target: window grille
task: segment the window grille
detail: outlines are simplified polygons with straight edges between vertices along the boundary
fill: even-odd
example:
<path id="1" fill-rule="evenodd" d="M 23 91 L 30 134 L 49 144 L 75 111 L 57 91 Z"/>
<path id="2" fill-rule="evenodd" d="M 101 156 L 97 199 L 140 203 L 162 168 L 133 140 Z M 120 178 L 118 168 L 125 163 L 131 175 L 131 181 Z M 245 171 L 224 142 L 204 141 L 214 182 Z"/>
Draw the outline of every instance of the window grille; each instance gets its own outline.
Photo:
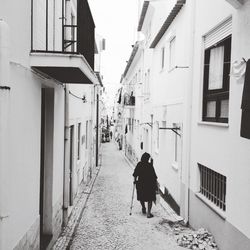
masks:
<path id="1" fill-rule="evenodd" d="M 198 164 L 200 172 L 200 193 L 203 195 L 218 207 L 224 211 L 226 210 L 226 177 L 204 166 L 200 164 Z"/>

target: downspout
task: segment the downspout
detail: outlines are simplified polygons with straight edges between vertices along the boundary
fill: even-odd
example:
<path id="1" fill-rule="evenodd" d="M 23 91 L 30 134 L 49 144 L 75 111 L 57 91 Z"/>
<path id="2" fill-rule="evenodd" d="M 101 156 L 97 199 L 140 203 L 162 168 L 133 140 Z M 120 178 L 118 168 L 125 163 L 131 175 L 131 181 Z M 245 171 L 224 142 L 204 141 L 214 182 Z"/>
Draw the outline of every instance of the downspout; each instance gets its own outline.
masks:
<path id="1" fill-rule="evenodd" d="M 10 68 L 9 63 L 9 46 L 10 42 L 9 37 L 9 27 L 4 21 L 0 19 L 0 249 L 8 249 L 6 241 L 9 238 L 6 229 L 8 222 L 10 214 L 9 205 L 10 194 L 9 188 L 9 184 L 11 176 L 9 172 L 10 168 L 8 159 L 9 157 L 9 125 L 10 103 L 10 87 L 8 86 L 9 82 L 9 72 Z"/>
<path id="2" fill-rule="evenodd" d="M 98 161 L 99 163 L 98 159 L 99 149 L 98 147 L 99 143 L 98 139 L 99 141 L 99 97 L 98 88 L 97 86 L 96 101 L 96 167 L 98 167 Z"/>
<path id="3" fill-rule="evenodd" d="M 65 98 L 64 117 L 64 171 L 63 190 L 63 224 L 66 225 L 67 223 L 68 216 L 67 211 L 68 213 L 69 199 L 69 158 L 70 160 L 69 153 L 70 128 L 69 123 L 69 93 L 68 88 L 66 83 L 64 88 L 65 92 Z"/>
<path id="4" fill-rule="evenodd" d="M 196 4 L 196 0 L 194 0 L 189 2 L 191 6 L 189 7 L 190 9 L 190 26 L 191 28 L 190 33 L 190 37 L 189 60 L 189 67 L 190 71 L 189 72 L 188 83 L 186 87 L 186 110 L 185 114 L 186 132 L 186 157 L 185 155 L 186 169 L 187 169 L 185 182 L 186 186 L 185 191 L 185 204 L 184 219 L 187 224 L 189 223 L 190 211 L 190 178 L 191 156 L 191 141 L 192 135 L 191 137 L 192 131 L 192 104 L 193 86 L 194 64 L 194 52 L 195 26 Z"/>

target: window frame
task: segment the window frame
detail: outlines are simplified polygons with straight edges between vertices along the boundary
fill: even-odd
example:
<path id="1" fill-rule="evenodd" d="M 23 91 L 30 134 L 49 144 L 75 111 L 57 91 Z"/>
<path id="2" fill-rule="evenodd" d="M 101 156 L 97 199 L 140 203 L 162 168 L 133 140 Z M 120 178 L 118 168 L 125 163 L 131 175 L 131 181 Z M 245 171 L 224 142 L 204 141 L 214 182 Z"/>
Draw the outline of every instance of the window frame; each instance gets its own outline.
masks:
<path id="1" fill-rule="evenodd" d="M 80 160 L 81 158 L 81 154 L 80 150 L 81 146 L 81 123 L 78 123 L 77 130 L 77 160 Z"/>
<path id="2" fill-rule="evenodd" d="M 85 127 L 86 125 L 85 131 L 86 135 L 85 142 L 85 148 L 87 151 L 88 147 L 88 121 L 87 119 L 85 125 L 86 123 Z"/>
<path id="3" fill-rule="evenodd" d="M 165 67 L 165 47 L 162 47 L 161 50 L 161 69 L 162 71 Z"/>
<path id="4" fill-rule="evenodd" d="M 156 121 L 155 123 L 156 131 L 156 135 L 155 148 L 155 152 L 158 153 L 160 148 L 160 133 L 159 128 L 160 126 L 159 123 L 160 125 L 159 121 Z"/>
<path id="5" fill-rule="evenodd" d="M 175 66 L 176 46 L 176 36 L 173 36 L 169 41 L 169 70 L 170 70 L 174 69 L 176 65 Z M 173 45 L 174 43 L 174 47 Z"/>
<path id="6" fill-rule="evenodd" d="M 203 104 L 202 111 L 202 121 L 211 122 L 224 123 L 228 123 L 230 117 L 220 117 L 221 113 L 221 101 L 229 100 L 230 78 L 229 73 L 230 75 L 231 59 L 231 48 L 232 36 L 230 35 L 212 46 L 209 47 L 204 50 L 204 57 L 203 74 L 204 72 L 203 79 L 203 95 L 202 106 Z M 209 68 L 210 54 L 212 49 L 223 45 L 224 49 L 224 54 L 223 77 L 223 81 L 222 88 L 209 90 Z M 209 101 L 216 101 L 215 112 L 215 117 L 207 117 L 207 105 Z"/>

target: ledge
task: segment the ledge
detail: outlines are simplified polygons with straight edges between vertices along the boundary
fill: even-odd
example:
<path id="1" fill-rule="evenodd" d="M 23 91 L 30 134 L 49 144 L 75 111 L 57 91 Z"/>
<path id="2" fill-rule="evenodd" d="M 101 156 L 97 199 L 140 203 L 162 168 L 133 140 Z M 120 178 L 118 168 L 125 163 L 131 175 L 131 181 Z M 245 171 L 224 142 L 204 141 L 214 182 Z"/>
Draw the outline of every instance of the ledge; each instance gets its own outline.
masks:
<path id="1" fill-rule="evenodd" d="M 198 198 L 204 203 L 211 209 L 219 216 L 224 220 L 226 219 L 226 213 L 220 209 L 210 201 L 201 194 L 199 193 L 195 193 L 195 196 Z"/>
<path id="2" fill-rule="evenodd" d="M 200 121 L 196 123 L 199 125 L 206 125 L 210 126 L 221 127 L 228 128 L 229 126 L 229 124 L 227 123 L 223 123 L 209 122 Z"/>

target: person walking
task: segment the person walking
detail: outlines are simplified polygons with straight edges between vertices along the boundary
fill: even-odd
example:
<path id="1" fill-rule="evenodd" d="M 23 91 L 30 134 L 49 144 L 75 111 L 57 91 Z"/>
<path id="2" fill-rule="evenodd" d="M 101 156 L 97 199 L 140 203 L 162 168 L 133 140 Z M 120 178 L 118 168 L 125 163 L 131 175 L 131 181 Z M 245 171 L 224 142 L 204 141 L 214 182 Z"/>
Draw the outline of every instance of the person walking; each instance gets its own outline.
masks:
<path id="1" fill-rule="evenodd" d="M 152 204 L 152 202 L 156 200 L 157 180 L 157 176 L 154 169 L 152 161 L 150 162 L 149 163 L 150 158 L 150 154 L 146 152 L 142 155 L 140 163 L 139 161 L 133 173 L 134 181 L 135 186 L 136 184 L 137 196 L 137 200 L 141 202 L 142 208 L 142 213 L 147 214 L 147 218 L 151 218 L 154 216 L 151 212 Z M 148 204 L 148 208 L 147 213 L 146 212 L 145 202 L 149 203 Z"/>

